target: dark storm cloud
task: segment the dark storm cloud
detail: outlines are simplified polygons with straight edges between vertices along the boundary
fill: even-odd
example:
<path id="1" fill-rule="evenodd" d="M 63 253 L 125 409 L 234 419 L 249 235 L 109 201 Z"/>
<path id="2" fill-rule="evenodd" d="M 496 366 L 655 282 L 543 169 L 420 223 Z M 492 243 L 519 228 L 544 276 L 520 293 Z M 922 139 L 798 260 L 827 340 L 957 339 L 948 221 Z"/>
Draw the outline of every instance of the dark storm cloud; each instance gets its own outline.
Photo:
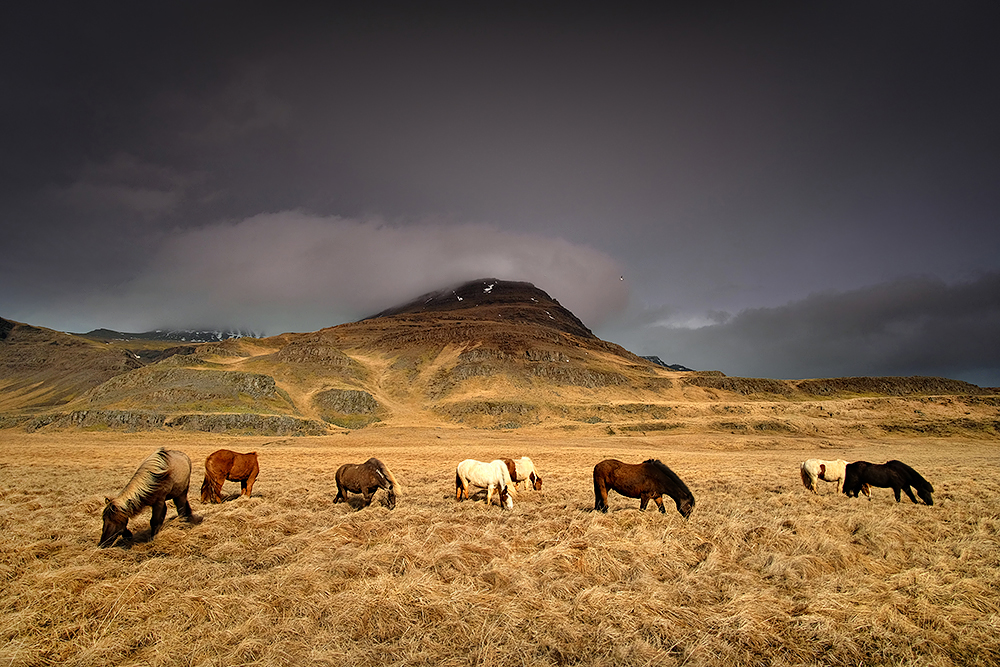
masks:
<path id="1" fill-rule="evenodd" d="M 66 3 L 27 3 L 4 14 L 0 78 L 0 315 L 57 328 L 210 325 L 268 330 L 327 326 L 453 281 L 491 276 L 534 281 L 599 331 L 611 325 L 627 288 L 633 312 L 692 327 L 691 346 L 714 331 L 738 331 L 749 315 L 807 301 L 810 294 L 854 294 L 918 274 L 952 287 L 1000 270 L 1000 92 L 997 9 L 983 3 L 777 4 L 740 10 L 646 4 L 470 3 Z M 714 368 L 711 349 L 691 347 L 671 361 Z M 933 339 L 902 331 L 911 348 Z M 605 292 L 605 278 L 617 271 L 624 281 Z M 822 354 L 814 366 L 841 375 Z M 719 337 L 719 359 L 734 341 Z"/>
<path id="2" fill-rule="evenodd" d="M 883 375 L 893 376 L 928 375 L 963 378 L 985 386 L 1000 386 L 1000 274 L 991 272 L 972 281 L 949 285 L 930 277 L 911 277 L 852 291 L 815 294 L 780 307 L 749 309 L 719 323 L 679 326 L 668 318 L 647 322 L 634 329 L 639 335 L 625 334 L 635 347 L 695 368 L 722 370 L 730 375 L 790 378 Z"/>

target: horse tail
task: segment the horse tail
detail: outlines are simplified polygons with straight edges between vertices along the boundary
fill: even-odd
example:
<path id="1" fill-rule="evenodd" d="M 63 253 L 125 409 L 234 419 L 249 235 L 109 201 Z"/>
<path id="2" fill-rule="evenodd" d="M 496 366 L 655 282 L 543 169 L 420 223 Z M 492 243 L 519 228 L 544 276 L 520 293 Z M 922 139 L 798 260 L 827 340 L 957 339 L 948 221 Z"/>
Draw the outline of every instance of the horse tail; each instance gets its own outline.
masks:
<path id="1" fill-rule="evenodd" d="M 802 481 L 805 487 L 809 490 L 813 490 L 810 473 L 807 470 L 806 463 L 803 463 L 800 467 L 800 472 Z"/>
<path id="2" fill-rule="evenodd" d="M 167 449 L 161 447 L 143 461 L 131 479 L 118 496 L 110 501 L 109 506 L 119 513 L 130 518 L 136 515 L 145 505 L 146 500 L 170 474 L 170 467 Z"/>
<path id="3" fill-rule="evenodd" d="M 211 497 L 212 493 L 212 488 L 213 486 L 208 472 L 206 470 L 206 474 L 201 488 L 201 502 L 204 503 L 208 502 Z"/>

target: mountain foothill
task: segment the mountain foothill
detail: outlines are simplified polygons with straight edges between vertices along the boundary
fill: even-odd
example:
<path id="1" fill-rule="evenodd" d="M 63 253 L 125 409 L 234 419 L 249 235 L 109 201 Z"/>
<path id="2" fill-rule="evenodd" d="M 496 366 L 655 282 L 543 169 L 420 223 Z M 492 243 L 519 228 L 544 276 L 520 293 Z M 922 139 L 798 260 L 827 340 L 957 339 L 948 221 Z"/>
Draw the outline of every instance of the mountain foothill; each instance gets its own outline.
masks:
<path id="1" fill-rule="evenodd" d="M 104 329 L 73 335 L 0 318 L 0 427 L 31 430 L 76 428 L 179 429 L 237 433 L 318 435 L 382 425 L 496 429 L 547 428 L 556 431 L 605 431 L 609 433 L 710 432 L 743 433 L 757 437 L 850 433 L 997 436 L 997 391 L 956 380 L 930 377 L 856 377 L 792 380 L 730 377 L 719 371 L 695 371 L 636 354 L 594 335 L 581 320 L 542 290 L 527 282 L 481 279 L 429 293 L 359 321 L 308 332 L 254 338 L 234 332 L 154 332 L 130 335 Z"/>

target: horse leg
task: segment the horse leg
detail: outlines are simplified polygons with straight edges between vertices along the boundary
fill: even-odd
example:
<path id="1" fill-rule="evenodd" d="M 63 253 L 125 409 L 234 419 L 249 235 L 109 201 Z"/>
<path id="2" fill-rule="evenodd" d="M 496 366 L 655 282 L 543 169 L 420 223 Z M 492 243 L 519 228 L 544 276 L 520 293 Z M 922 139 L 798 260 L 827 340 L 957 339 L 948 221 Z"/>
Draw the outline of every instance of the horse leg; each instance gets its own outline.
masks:
<path id="1" fill-rule="evenodd" d="M 150 523 L 150 541 L 157 534 L 163 523 L 166 515 L 166 502 L 162 500 L 152 504 L 152 515 Z"/>
<path id="2" fill-rule="evenodd" d="M 366 507 L 370 506 L 374 495 L 373 488 L 369 487 L 363 487 L 362 491 L 364 502 Z"/>
<path id="3" fill-rule="evenodd" d="M 650 496 L 646 494 L 641 494 L 640 499 L 640 511 L 645 511 L 646 508 L 650 499 Z"/>
<path id="4" fill-rule="evenodd" d="M 186 495 L 183 497 L 174 498 L 174 504 L 177 511 L 178 517 L 190 521 L 193 515 L 191 507 Z"/>
<path id="5" fill-rule="evenodd" d="M 901 488 L 899 487 L 893 487 L 893 489 L 895 500 L 898 504 L 900 502 L 901 492 Z"/>
<path id="6" fill-rule="evenodd" d="M 914 504 L 918 504 L 918 503 L 910 487 L 905 485 L 902 489 L 907 495 Z"/>
<path id="7" fill-rule="evenodd" d="M 333 500 L 333 504 L 336 504 L 340 502 L 346 502 L 346 495 L 343 488 L 338 482 L 337 489 L 338 487 L 337 494 Z"/>
<path id="8" fill-rule="evenodd" d="M 657 505 L 660 512 L 665 514 L 666 510 L 663 501 L 662 496 L 657 496 L 653 498 L 653 499 Z"/>
<path id="9" fill-rule="evenodd" d="M 606 486 L 602 480 L 598 480 L 595 474 L 594 484 L 595 500 L 595 511 L 601 511 L 607 514 L 608 508 L 608 498 Z"/>
<path id="10" fill-rule="evenodd" d="M 486 502 L 487 506 L 491 505 L 491 502 L 494 490 L 494 485 L 491 484 L 487 486 L 487 491 Z"/>

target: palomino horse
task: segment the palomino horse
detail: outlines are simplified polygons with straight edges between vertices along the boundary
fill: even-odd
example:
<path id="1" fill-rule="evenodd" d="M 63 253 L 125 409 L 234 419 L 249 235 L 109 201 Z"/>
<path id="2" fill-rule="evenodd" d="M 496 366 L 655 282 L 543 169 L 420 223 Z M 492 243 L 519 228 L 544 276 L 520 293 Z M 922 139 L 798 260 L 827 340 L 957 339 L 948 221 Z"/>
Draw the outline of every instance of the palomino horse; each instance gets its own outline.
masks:
<path id="1" fill-rule="evenodd" d="M 900 492 L 904 491 L 913 503 L 918 503 L 910 487 L 915 488 L 919 496 L 927 506 L 933 505 L 933 486 L 911 467 L 897 460 L 891 460 L 884 464 L 874 464 L 864 461 L 858 461 L 847 465 L 843 490 L 846 495 L 856 497 L 864 485 L 893 489 L 896 502 L 900 502 Z"/>
<path id="2" fill-rule="evenodd" d="M 470 486 L 477 486 L 487 489 L 486 504 L 491 504 L 494 488 L 499 491 L 500 508 L 513 509 L 513 499 L 510 494 L 513 483 L 506 465 L 503 460 L 494 460 L 489 463 L 468 459 L 461 462 L 456 468 L 456 498 L 459 502 L 469 497 L 468 490 Z"/>
<path id="3" fill-rule="evenodd" d="M 391 471 L 380 461 L 374 457 L 361 464 L 344 464 L 337 471 L 335 475 L 338 491 L 333 503 L 343 502 L 347 500 L 346 491 L 363 494 L 365 508 L 371 504 L 374 494 L 379 488 L 387 490 L 387 501 L 389 510 L 394 509 L 396 502 L 396 492 L 399 486 Z"/>
<path id="4" fill-rule="evenodd" d="M 593 472 L 595 499 L 595 510 L 608 512 L 608 490 L 614 490 L 628 498 L 640 498 L 640 510 L 645 510 L 650 499 L 654 500 L 662 514 L 666 512 L 661 495 L 667 494 L 674 499 L 678 512 L 686 519 L 690 516 L 695 504 L 694 498 L 686 485 L 675 473 L 659 460 L 651 459 L 639 464 L 627 464 L 615 459 L 608 459 L 596 464 Z"/>
<path id="5" fill-rule="evenodd" d="M 260 472 L 256 452 L 243 454 L 224 449 L 220 449 L 208 456 L 205 463 L 205 475 L 201 491 L 201 502 L 221 503 L 221 491 L 225 481 L 241 481 L 241 496 L 250 496 L 254 482 Z"/>
<path id="6" fill-rule="evenodd" d="M 525 456 L 517 460 L 507 459 L 502 459 L 507 467 L 515 488 L 518 489 L 520 484 L 524 483 L 525 487 L 530 487 L 539 492 L 542 487 L 542 479 L 537 473 L 534 465 L 532 461 L 529 457 Z"/>
<path id="7" fill-rule="evenodd" d="M 835 483 L 837 494 L 842 491 L 846 470 L 847 462 L 843 460 L 830 460 L 808 459 L 801 464 L 800 472 L 803 483 L 806 488 L 818 495 L 817 479 Z M 858 490 L 871 500 L 870 488 L 866 483 Z"/>
<path id="8" fill-rule="evenodd" d="M 127 526 L 129 519 L 137 515 L 146 506 L 152 506 L 152 516 L 150 522 L 150 541 L 158 533 L 166 517 L 166 500 L 173 500 L 179 517 L 193 523 L 201 522 L 193 513 L 187 498 L 191 471 L 191 461 L 183 452 L 161 448 L 143 461 L 124 489 L 114 498 L 106 498 L 106 506 L 103 515 L 103 526 L 99 546 L 108 547 L 120 536 L 131 540 L 132 535 Z"/>

